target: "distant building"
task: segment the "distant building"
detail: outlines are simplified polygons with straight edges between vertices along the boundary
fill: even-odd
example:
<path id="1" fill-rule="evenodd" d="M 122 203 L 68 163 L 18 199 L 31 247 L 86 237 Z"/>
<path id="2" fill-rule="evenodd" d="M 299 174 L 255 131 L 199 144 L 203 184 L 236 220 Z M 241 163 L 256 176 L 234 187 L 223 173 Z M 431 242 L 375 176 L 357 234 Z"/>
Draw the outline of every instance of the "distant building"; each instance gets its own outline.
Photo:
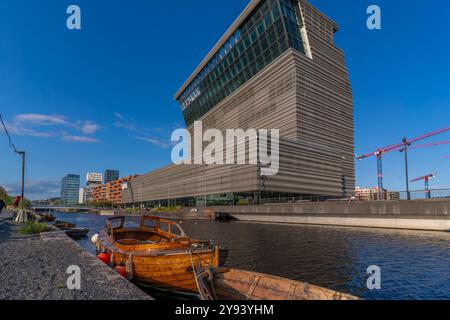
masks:
<path id="1" fill-rule="evenodd" d="M 34 200 L 32 201 L 32 205 L 35 206 L 53 206 L 60 205 L 61 203 L 61 198 L 59 197 L 55 197 L 53 198 L 46 199 Z"/>
<path id="2" fill-rule="evenodd" d="M 119 170 L 113 170 L 109 169 L 105 171 L 103 176 L 104 180 L 104 184 L 106 184 L 113 181 L 119 180 L 120 176 L 120 174 Z"/>
<path id="3" fill-rule="evenodd" d="M 79 201 L 80 178 L 80 175 L 70 174 L 69 174 L 62 179 L 61 195 L 61 200 L 63 205 L 67 205 L 69 206 L 74 205 L 78 205 Z"/>
<path id="4" fill-rule="evenodd" d="M 97 184 L 102 184 L 103 176 L 101 173 L 92 173 L 88 172 L 86 178 L 86 185 L 88 186 Z"/>
<path id="5" fill-rule="evenodd" d="M 93 200 L 93 196 L 92 194 L 93 188 L 100 185 L 101 184 L 95 183 L 91 183 L 91 184 L 85 187 L 80 189 L 79 203 L 81 204 L 85 204 Z"/>
<path id="6" fill-rule="evenodd" d="M 85 188 L 80 188 L 79 191 L 79 204 L 84 204 L 85 202 Z"/>
<path id="7" fill-rule="evenodd" d="M 94 186 L 92 189 L 92 201 L 95 202 L 105 201 L 107 200 L 106 191 L 106 185 L 97 185 L 99 186 Z"/>
<path id="8" fill-rule="evenodd" d="M 119 204 L 123 203 L 122 191 L 127 187 L 127 183 L 131 180 L 137 177 L 137 175 L 133 175 L 126 177 L 101 185 L 93 187 L 92 192 L 93 201 L 96 202 L 107 201 L 111 202 L 115 204 Z"/>
<path id="9" fill-rule="evenodd" d="M 355 191 L 355 196 L 357 200 L 366 201 L 372 201 L 379 200 L 379 196 L 378 187 L 375 187 L 371 189 L 366 187 L 367 188 L 363 188 L 357 187 Z M 383 200 L 400 200 L 400 193 L 395 191 L 383 190 Z"/>

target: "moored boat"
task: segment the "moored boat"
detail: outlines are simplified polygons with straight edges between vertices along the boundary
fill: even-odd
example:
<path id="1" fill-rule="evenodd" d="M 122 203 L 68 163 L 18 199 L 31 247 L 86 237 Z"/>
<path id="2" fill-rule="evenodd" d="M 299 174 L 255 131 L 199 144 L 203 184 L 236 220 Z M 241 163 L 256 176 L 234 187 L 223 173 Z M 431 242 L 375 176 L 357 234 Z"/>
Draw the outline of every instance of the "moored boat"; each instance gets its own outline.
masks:
<path id="1" fill-rule="evenodd" d="M 125 226 L 125 217 L 115 217 L 107 220 L 105 229 L 99 234 L 95 241 L 99 253 L 108 257 L 110 266 L 125 269 L 126 277 L 138 285 L 148 286 L 153 288 L 177 293 L 198 295 L 198 291 L 194 269 L 194 265 L 201 263 L 206 266 L 213 268 L 217 268 L 219 264 L 219 247 L 208 241 L 190 239 L 185 233 L 179 224 L 173 221 L 150 216 L 142 216 L 139 227 Z"/>
<path id="2" fill-rule="evenodd" d="M 66 229 L 75 228 L 76 226 L 75 224 L 67 222 L 61 221 L 56 221 L 55 223 L 54 221 L 54 226 L 58 228 L 63 230 Z"/>
<path id="3" fill-rule="evenodd" d="M 46 214 L 36 214 L 35 216 L 38 221 L 45 222 L 54 222 L 56 219 L 57 218 L 53 215 L 49 213 L 44 213 Z"/>
<path id="4" fill-rule="evenodd" d="M 86 237 L 87 237 L 88 234 L 90 230 L 86 228 L 68 228 L 62 230 L 70 237 L 74 239 L 80 239 Z"/>
<path id="5" fill-rule="evenodd" d="M 224 268 L 214 269 L 198 267 L 196 269 L 197 281 L 201 299 L 204 300 L 359 300 L 359 298 L 346 294 L 302 282 L 264 274 L 236 269 L 228 269 Z"/>

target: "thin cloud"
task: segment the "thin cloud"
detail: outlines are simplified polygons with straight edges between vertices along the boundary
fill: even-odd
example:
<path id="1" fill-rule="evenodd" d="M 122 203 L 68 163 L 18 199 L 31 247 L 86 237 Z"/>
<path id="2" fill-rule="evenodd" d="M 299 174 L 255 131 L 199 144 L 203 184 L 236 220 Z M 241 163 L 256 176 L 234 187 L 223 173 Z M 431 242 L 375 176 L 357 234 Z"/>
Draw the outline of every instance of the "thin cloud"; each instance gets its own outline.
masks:
<path id="1" fill-rule="evenodd" d="M 171 144 L 167 143 L 166 141 L 155 138 L 142 136 L 136 136 L 132 138 L 134 138 L 138 140 L 145 141 L 153 145 L 154 146 L 162 148 L 167 149 L 171 147 Z"/>
<path id="2" fill-rule="evenodd" d="M 80 125 L 79 126 L 79 130 L 85 134 L 93 134 L 100 130 L 101 130 L 102 127 L 101 126 L 90 121 L 86 121 Z"/>
<path id="3" fill-rule="evenodd" d="M 67 135 L 63 135 L 62 140 L 62 141 L 67 142 L 86 143 L 93 144 L 102 142 L 99 140 L 91 137 L 85 136 Z"/>
<path id="4" fill-rule="evenodd" d="M 122 114 L 116 112 L 114 114 L 116 118 L 116 122 L 114 123 L 115 127 L 125 129 L 131 131 L 138 132 L 140 131 L 133 122 L 134 121 L 127 120 L 124 118 Z"/>
<path id="5" fill-rule="evenodd" d="M 45 199 L 60 196 L 61 190 L 61 180 L 55 180 L 43 179 L 41 180 L 35 180 L 27 182 L 25 186 L 25 196 L 29 199 L 34 200 L 41 199 Z M 2 185 L 9 194 L 14 196 L 20 194 L 21 188 L 19 183 L 3 183 Z"/>
<path id="6" fill-rule="evenodd" d="M 39 131 L 32 129 L 23 127 L 5 122 L 5 125 L 9 133 L 14 135 L 23 136 L 27 136 L 39 138 L 49 138 L 54 137 L 54 133 L 50 132 L 45 132 Z M 2 132 L 4 131 L 3 127 L 0 128 Z"/>
<path id="7" fill-rule="evenodd" d="M 114 124 L 115 127 L 129 131 L 135 134 L 130 136 L 137 140 L 143 141 L 147 142 L 156 147 L 166 149 L 171 147 L 170 137 L 173 129 L 161 128 L 147 128 L 141 127 L 133 120 L 126 119 L 122 114 L 117 112 L 113 114 L 116 118 L 116 122 Z"/>
<path id="8" fill-rule="evenodd" d="M 102 129 L 101 126 L 90 120 L 76 120 L 72 121 L 63 115 L 48 115 L 42 114 L 31 113 L 27 114 L 20 114 L 15 116 L 13 122 L 9 122 L 5 123 L 8 130 L 12 135 L 26 136 L 38 138 L 61 138 L 62 141 L 74 142 L 97 143 L 101 141 L 91 137 L 86 137 L 96 133 Z M 70 130 L 74 130 L 74 133 L 66 133 Z"/>
<path id="9" fill-rule="evenodd" d="M 29 123 L 40 126 L 59 125 L 70 125 L 70 122 L 63 116 L 59 115 L 55 115 L 33 114 L 20 114 L 15 117 L 16 121 L 19 122 L 25 123 Z"/>

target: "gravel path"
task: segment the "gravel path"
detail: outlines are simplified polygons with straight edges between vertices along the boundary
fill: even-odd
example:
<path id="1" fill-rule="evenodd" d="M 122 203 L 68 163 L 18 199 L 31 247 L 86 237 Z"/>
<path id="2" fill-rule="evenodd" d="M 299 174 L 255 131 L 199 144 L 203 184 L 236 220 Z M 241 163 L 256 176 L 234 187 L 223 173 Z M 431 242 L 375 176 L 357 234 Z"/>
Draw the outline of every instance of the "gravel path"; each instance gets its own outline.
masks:
<path id="1" fill-rule="evenodd" d="M 0 257 L 1 261 L 0 278 L 0 300 L 147 300 L 152 298 L 123 278 L 107 266 L 85 251 L 75 242 L 60 231 L 55 231 L 36 236 L 26 236 L 19 234 L 20 226 L 11 221 L 12 214 L 4 211 L 0 216 Z M 80 266 L 81 272 L 81 290 L 68 290 L 66 283 L 70 275 L 66 273 L 67 268 L 72 265 Z"/>

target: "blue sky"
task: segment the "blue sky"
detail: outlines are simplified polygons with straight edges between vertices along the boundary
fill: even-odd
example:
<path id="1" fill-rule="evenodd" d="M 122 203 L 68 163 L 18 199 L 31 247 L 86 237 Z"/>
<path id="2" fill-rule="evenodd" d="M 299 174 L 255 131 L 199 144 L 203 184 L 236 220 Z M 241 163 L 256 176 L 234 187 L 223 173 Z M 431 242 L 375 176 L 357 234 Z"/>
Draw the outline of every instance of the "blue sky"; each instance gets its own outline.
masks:
<path id="1" fill-rule="evenodd" d="M 16 145 L 28 151 L 27 180 L 31 198 L 58 195 L 60 179 L 67 173 L 103 172 L 107 168 L 119 169 L 122 175 L 147 172 L 170 163 L 169 141 L 171 130 L 184 124 L 178 105 L 173 100 L 173 95 L 244 7 L 248 0 L 209 1 L 205 0 L 179 1 L 147 1 L 143 0 L 117 1 L 86 0 L 60 1 L 3 0 L 0 4 L 0 110 L 9 127 Z M 378 147 L 398 142 L 405 136 L 412 137 L 450 125 L 450 26 L 447 21 L 450 13 L 450 3 L 444 0 L 424 1 L 394 1 L 312 0 L 310 1 L 340 24 L 335 43 L 345 51 L 355 99 L 356 149 L 358 154 L 374 150 Z M 434 186 L 450 187 L 449 159 L 450 145 L 414 151 L 411 155 L 411 176 L 420 176 L 430 172 L 438 173 Z M 20 160 L 8 147 L 5 135 L 0 134 L 0 185 L 5 185 L 14 193 L 19 180 Z M 403 164 L 400 154 L 396 152 L 384 157 L 386 188 L 404 189 Z M 372 186 L 376 185 L 376 164 L 374 158 L 357 163 L 358 186 Z M 80 5 L 82 12 L 82 31 L 69 31 L 66 27 L 66 8 L 71 4 Z M 378 4 L 382 10 L 382 31 L 371 31 L 366 28 L 366 9 L 371 4 Z M 450 140 L 449 133 L 429 140 L 434 141 Z"/>

